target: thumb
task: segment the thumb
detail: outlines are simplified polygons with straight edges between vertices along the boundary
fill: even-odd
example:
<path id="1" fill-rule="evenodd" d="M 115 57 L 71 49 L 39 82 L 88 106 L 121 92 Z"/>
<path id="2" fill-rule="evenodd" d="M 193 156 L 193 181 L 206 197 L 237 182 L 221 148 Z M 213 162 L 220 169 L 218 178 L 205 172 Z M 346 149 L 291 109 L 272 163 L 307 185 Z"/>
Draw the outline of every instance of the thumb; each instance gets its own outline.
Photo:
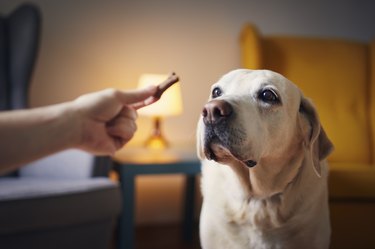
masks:
<path id="1" fill-rule="evenodd" d="M 120 94 L 118 95 L 120 99 L 123 104 L 131 104 L 136 103 L 142 101 L 155 94 L 157 89 L 157 86 L 151 86 L 141 89 L 126 91 L 120 91 Z"/>

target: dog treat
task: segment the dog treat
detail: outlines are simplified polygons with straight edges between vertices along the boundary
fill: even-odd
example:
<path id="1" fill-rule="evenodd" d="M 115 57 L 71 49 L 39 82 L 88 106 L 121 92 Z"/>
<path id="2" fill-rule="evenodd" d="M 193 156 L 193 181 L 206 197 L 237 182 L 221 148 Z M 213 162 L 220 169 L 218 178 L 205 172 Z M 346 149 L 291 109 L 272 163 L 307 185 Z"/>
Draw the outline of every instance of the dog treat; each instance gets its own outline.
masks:
<path id="1" fill-rule="evenodd" d="M 164 92 L 165 91 L 175 83 L 179 81 L 179 77 L 173 72 L 166 80 L 159 84 L 157 88 L 157 92 L 153 95 L 154 98 L 159 99 Z"/>

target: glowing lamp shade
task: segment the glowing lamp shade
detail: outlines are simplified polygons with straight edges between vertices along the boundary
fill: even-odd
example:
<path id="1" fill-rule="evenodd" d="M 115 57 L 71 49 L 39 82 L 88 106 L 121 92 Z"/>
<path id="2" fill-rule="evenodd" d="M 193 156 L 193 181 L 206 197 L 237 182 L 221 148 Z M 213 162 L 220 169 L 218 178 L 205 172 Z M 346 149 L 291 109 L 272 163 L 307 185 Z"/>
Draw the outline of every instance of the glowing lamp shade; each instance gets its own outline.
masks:
<path id="1" fill-rule="evenodd" d="M 151 135 L 145 143 L 147 147 L 154 148 L 163 148 L 168 147 L 168 143 L 162 134 L 161 129 L 161 120 L 163 117 L 180 115 L 182 112 L 182 104 L 181 91 L 180 84 L 176 83 L 166 90 L 158 101 L 149 106 L 140 109 L 138 112 L 140 115 L 149 116 L 153 118 L 154 125 L 154 129 Z M 143 88 L 150 85 L 155 85 L 159 84 L 169 77 L 168 75 L 158 74 L 142 74 L 139 80 L 138 88 Z"/>

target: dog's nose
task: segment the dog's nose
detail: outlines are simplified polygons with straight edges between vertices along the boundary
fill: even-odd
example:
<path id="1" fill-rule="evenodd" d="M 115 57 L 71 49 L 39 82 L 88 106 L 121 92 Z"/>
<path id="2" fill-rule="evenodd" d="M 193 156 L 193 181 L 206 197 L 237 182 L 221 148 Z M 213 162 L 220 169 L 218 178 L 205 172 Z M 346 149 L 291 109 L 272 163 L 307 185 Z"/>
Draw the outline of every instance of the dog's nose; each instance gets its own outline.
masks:
<path id="1" fill-rule="evenodd" d="M 232 107 L 228 102 L 221 100 L 211 100 L 210 102 L 206 103 L 204 107 L 202 112 L 203 120 L 205 124 L 216 124 L 230 117 L 233 112 L 233 108 Z"/>

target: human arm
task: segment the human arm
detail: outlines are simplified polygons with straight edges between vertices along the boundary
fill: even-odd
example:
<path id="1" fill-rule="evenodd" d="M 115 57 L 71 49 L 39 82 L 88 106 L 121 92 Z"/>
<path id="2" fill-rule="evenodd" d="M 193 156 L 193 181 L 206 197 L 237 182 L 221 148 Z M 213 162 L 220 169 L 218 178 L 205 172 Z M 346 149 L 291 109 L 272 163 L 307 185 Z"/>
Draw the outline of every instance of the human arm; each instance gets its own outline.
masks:
<path id="1" fill-rule="evenodd" d="M 150 87 L 141 90 L 125 91 L 110 89 L 83 95 L 75 100 L 55 105 L 25 110 L 9 111 L 0 113 L 0 171 L 14 169 L 23 164 L 50 154 L 69 148 L 78 148 L 97 155 L 111 155 L 131 139 L 136 129 L 135 121 L 137 117 L 136 109 L 152 103 L 157 100 L 153 96 L 158 88 Z"/>

